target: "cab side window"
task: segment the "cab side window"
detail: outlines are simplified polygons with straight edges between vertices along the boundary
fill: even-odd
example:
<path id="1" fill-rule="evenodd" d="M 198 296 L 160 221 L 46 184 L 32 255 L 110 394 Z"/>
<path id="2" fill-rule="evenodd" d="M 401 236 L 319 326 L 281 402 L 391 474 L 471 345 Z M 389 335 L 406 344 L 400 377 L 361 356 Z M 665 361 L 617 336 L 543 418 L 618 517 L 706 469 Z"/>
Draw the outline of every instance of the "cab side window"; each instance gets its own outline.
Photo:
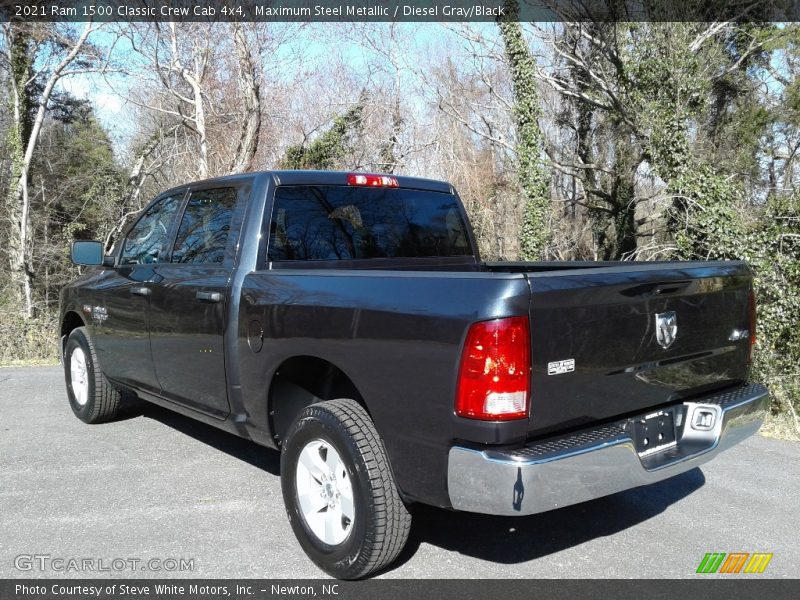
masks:
<path id="1" fill-rule="evenodd" d="M 175 242 L 171 263 L 223 263 L 232 219 L 237 200 L 237 188 L 215 188 L 211 189 L 193 191 L 185 208 Z"/>
<path id="2" fill-rule="evenodd" d="M 145 264 L 158 263 L 163 250 L 174 218 L 184 194 L 180 193 L 172 196 L 165 197 L 149 208 L 129 232 L 124 242 L 120 259 L 120 265 Z"/>

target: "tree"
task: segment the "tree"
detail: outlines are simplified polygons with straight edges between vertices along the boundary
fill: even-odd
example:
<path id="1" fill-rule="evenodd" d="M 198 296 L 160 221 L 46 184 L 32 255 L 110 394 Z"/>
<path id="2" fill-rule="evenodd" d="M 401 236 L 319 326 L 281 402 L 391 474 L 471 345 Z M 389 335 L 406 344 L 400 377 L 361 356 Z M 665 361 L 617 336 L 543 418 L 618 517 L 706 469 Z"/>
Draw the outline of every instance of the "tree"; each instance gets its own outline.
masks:
<path id="1" fill-rule="evenodd" d="M 380 115 L 380 122 L 389 125 L 376 129 L 374 136 L 384 136 L 379 140 L 376 166 L 381 172 L 390 173 L 400 172 L 404 165 L 404 160 L 410 148 L 405 147 L 403 137 L 405 121 L 403 78 L 406 70 L 405 59 L 401 50 L 410 43 L 408 36 L 404 35 L 401 25 L 395 22 L 387 23 L 364 22 L 348 24 L 344 32 L 345 38 L 350 44 L 362 48 L 365 52 L 366 69 L 370 77 L 365 83 L 375 88 L 371 96 L 373 110 Z M 342 34 L 337 31 L 337 36 Z"/>
<path id="2" fill-rule="evenodd" d="M 9 66 L 11 91 L 14 118 L 11 130 L 9 146 L 13 154 L 13 178 L 8 193 L 8 202 L 11 212 L 12 227 L 9 242 L 10 269 L 16 298 L 24 316 L 29 319 L 34 313 L 32 290 L 33 271 L 30 262 L 30 201 L 29 186 L 30 168 L 51 98 L 57 83 L 63 78 L 79 71 L 70 67 L 82 52 L 89 36 L 94 30 L 93 24 L 89 21 L 77 37 L 67 30 L 62 31 L 53 29 L 49 37 L 44 38 L 44 43 L 36 43 L 34 33 L 23 23 L 12 21 L 3 25 L 6 54 L 5 60 Z M 45 45 L 50 46 L 50 53 L 41 66 L 37 66 L 36 58 Z M 36 80 L 41 81 L 42 87 L 35 100 L 30 96 Z M 32 121 L 27 109 L 35 105 Z"/>
<path id="3" fill-rule="evenodd" d="M 235 21 L 232 25 L 234 42 L 238 61 L 238 82 L 244 100 L 243 104 L 244 114 L 241 120 L 241 130 L 237 147 L 230 169 L 233 174 L 251 169 L 258 148 L 259 136 L 261 125 L 261 108 L 259 76 L 251 48 L 242 24 Z"/>
<path id="4" fill-rule="evenodd" d="M 215 56 L 215 36 L 211 34 L 215 25 L 207 23 L 154 23 L 133 23 L 120 29 L 138 58 L 129 60 L 125 73 L 127 77 L 138 82 L 139 93 L 129 100 L 136 105 L 169 121 L 167 128 L 177 125 L 184 130 L 185 137 L 191 137 L 194 143 L 191 151 L 194 177 L 202 179 L 209 175 L 209 161 L 207 119 L 209 99 L 207 86 Z"/>
<path id="5" fill-rule="evenodd" d="M 514 90 L 514 105 L 513 110 L 517 127 L 517 146 L 518 178 L 524 195 L 525 207 L 520 240 L 520 256 L 525 260 L 537 260 L 545 257 L 549 243 L 549 216 L 550 208 L 549 179 L 542 166 L 543 140 L 538 120 L 541 115 L 541 105 L 535 77 L 535 61 L 527 45 L 519 21 L 519 6 L 516 0 L 505 0 L 506 16 L 498 21 Z"/>
<path id="6" fill-rule="evenodd" d="M 69 247 L 72 239 L 103 239 L 116 223 L 118 205 L 125 182 L 120 165 L 116 161 L 109 136 L 97 120 L 90 102 L 67 97 L 60 100 L 72 107 L 69 112 L 53 111 L 45 121 L 40 138 L 39 149 L 31 166 L 31 211 L 38 216 L 32 224 L 31 235 L 37 242 L 32 245 L 31 262 L 34 273 L 34 293 L 43 308 L 42 313 L 47 314 L 57 306 L 59 289 L 78 273 L 69 260 Z"/>
<path id="7" fill-rule="evenodd" d="M 360 130 L 366 97 L 362 95 L 358 102 L 344 114 L 335 117 L 331 128 L 309 143 L 292 146 L 287 149 L 283 167 L 289 169 L 331 169 L 342 168 L 346 166 L 343 162 Z"/>

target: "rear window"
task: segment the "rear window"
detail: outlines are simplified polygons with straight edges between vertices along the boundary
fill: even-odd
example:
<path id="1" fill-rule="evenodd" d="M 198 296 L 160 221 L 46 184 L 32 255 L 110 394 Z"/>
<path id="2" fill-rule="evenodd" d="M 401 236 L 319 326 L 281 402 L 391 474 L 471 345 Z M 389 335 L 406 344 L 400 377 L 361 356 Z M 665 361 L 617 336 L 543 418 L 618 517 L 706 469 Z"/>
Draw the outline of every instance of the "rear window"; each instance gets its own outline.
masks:
<path id="1" fill-rule="evenodd" d="M 388 258 L 468 256 L 472 253 L 464 221 L 454 195 L 436 192 L 391 188 L 372 188 L 341 186 L 286 186 L 277 188 L 271 221 L 268 257 L 269 261 L 315 260 L 340 260 Z"/>

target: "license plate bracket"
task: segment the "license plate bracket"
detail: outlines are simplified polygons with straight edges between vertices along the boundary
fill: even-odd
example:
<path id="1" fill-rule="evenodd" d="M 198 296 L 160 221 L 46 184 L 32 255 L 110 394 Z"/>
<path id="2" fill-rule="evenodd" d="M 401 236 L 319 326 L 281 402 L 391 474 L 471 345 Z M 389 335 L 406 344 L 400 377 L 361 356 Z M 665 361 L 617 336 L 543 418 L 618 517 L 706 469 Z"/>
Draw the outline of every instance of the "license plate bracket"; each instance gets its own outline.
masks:
<path id="1" fill-rule="evenodd" d="M 662 410 L 633 420 L 634 443 L 638 454 L 642 456 L 654 453 L 676 444 L 676 437 L 673 410 Z"/>

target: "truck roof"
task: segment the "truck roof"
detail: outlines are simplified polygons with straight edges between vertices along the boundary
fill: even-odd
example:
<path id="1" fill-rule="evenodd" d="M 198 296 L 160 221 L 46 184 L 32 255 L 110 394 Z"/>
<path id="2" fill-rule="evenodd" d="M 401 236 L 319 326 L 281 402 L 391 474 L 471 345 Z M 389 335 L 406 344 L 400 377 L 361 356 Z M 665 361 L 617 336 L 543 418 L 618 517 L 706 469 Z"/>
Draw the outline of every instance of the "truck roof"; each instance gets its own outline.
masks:
<path id="1" fill-rule="evenodd" d="M 349 174 L 362 172 L 350 171 L 302 170 L 269 170 L 230 175 L 198 181 L 187 182 L 172 189 L 176 189 L 191 186 L 222 183 L 255 176 L 264 177 L 272 177 L 276 185 L 348 185 L 347 177 Z M 396 178 L 400 188 L 405 188 L 439 192 L 453 194 L 455 189 L 445 181 L 391 174 L 373 173 L 377 175 L 383 175 Z"/>

